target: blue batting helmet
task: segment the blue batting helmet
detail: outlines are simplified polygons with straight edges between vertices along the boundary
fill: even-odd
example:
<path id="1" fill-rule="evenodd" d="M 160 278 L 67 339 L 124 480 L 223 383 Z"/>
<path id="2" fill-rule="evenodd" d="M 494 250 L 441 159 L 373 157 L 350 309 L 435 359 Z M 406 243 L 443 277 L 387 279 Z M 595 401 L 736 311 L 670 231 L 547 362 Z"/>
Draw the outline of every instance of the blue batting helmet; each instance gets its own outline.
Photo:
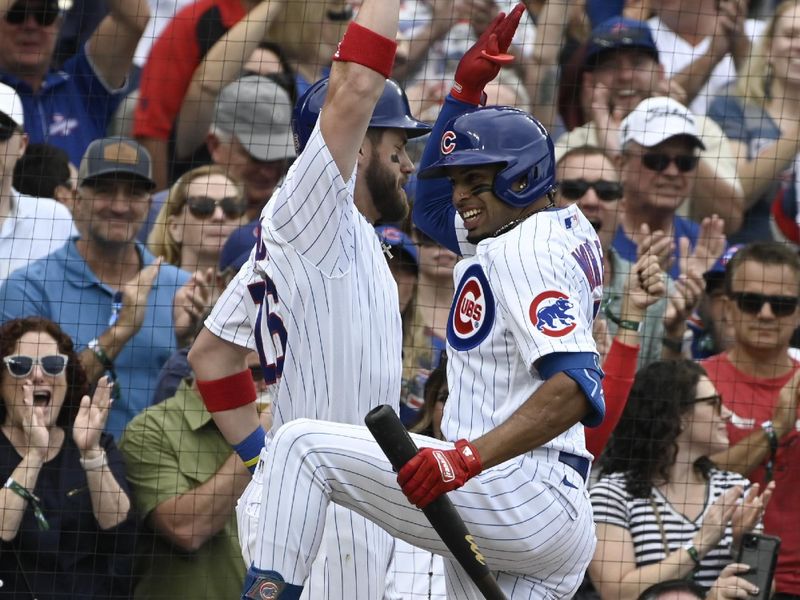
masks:
<path id="1" fill-rule="evenodd" d="M 526 112 L 514 108 L 498 106 L 477 109 L 454 117 L 446 126 L 440 142 L 440 158 L 418 174 L 421 179 L 445 177 L 449 167 L 457 167 L 497 164 L 504 166 L 494 178 L 493 191 L 499 199 L 512 206 L 525 207 L 555 188 L 555 158 L 553 142 L 549 134 L 540 122 Z M 515 192 L 511 185 L 527 176 L 527 182 L 523 189 Z"/>
<path id="2" fill-rule="evenodd" d="M 430 133 L 432 127 L 428 124 L 418 120 L 412 116 L 408 101 L 404 91 L 394 80 L 387 79 L 382 93 L 375 107 L 369 124 L 369 128 L 395 128 L 405 130 L 409 139 Z M 311 86 L 298 100 L 294 108 L 291 122 L 294 135 L 295 150 L 298 154 L 302 151 L 311 135 L 323 105 L 327 93 L 329 78 L 324 78 Z"/>

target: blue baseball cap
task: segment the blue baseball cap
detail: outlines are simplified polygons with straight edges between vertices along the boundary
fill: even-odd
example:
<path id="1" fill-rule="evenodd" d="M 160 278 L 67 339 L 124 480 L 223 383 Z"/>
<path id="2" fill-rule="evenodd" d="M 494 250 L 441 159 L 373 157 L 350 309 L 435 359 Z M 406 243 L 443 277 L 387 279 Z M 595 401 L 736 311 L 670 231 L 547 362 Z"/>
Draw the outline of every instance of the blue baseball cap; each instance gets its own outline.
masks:
<path id="1" fill-rule="evenodd" d="M 651 55 L 655 61 L 659 62 L 659 54 L 649 26 L 647 22 L 627 18 L 620 16 L 615 16 L 599 24 L 592 30 L 584 61 L 584 70 L 593 70 L 597 65 L 602 55 L 611 51 L 630 48 L 643 50 Z"/>
<path id="2" fill-rule="evenodd" d="M 710 269 L 703 273 L 703 277 L 706 283 L 706 290 L 708 291 L 709 287 L 714 288 L 716 283 L 721 283 L 724 279 L 727 265 L 734 256 L 743 246 L 743 244 L 735 244 L 728 247 L 723 253 L 715 262 Z"/>
<path id="3" fill-rule="evenodd" d="M 219 262 L 219 271 L 223 272 L 229 268 L 233 268 L 238 271 L 248 259 L 253 248 L 258 238 L 259 232 L 259 220 L 257 219 L 233 231 L 226 241 L 220 253 Z"/>
<path id="4" fill-rule="evenodd" d="M 375 230 L 379 238 L 383 244 L 387 245 L 392 249 L 396 249 L 407 254 L 410 259 L 413 266 L 418 267 L 419 258 L 418 257 L 418 250 L 414 242 L 407 234 L 397 227 L 392 225 L 383 225 L 381 226 L 376 226 Z"/>

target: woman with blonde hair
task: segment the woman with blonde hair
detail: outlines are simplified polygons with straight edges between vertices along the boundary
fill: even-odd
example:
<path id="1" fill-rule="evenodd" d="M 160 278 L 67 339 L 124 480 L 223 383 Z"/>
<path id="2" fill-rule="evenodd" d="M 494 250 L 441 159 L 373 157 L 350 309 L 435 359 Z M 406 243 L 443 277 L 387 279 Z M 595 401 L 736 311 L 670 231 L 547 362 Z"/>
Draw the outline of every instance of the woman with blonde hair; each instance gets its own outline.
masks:
<path id="1" fill-rule="evenodd" d="M 220 252 L 225 242 L 232 232 L 243 224 L 246 207 L 242 186 L 227 175 L 224 168 L 216 165 L 208 165 L 193 169 L 179 178 L 171 188 L 148 238 L 148 248 L 155 256 L 163 256 L 166 261 L 192 273 L 199 271 L 204 273 L 209 269 L 216 270 Z"/>
<path id="2" fill-rule="evenodd" d="M 800 105 L 796 102 L 800 95 L 800 67 L 795 59 L 800 13 L 800 0 L 782 2 L 776 9 L 759 42 L 753 45 L 750 56 L 739 73 L 735 86 L 727 95 L 719 95 L 710 105 L 708 115 L 719 124 L 728 138 L 737 160 L 738 177 L 744 189 L 746 214 L 742 228 L 728 240 L 731 244 L 773 238 L 770 228 L 770 210 L 773 199 L 782 179 L 789 181 L 793 192 L 796 186 L 798 153 L 800 153 Z"/>

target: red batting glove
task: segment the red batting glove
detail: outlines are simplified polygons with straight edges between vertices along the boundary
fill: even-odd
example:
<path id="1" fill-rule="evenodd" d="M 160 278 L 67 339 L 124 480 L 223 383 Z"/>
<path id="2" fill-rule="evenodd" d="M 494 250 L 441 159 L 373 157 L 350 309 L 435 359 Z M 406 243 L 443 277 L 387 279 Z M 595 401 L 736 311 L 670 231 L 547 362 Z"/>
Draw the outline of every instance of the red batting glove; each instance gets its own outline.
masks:
<path id="1" fill-rule="evenodd" d="M 513 62 L 514 57 L 507 52 L 525 8 L 521 2 L 515 6 L 508 16 L 501 12 L 497 16 L 473 45 L 465 54 L 460 61 L 455 74 L 451 95 L 458 100 L 475 105 L 480 105 L 484 87 L 497 76 L 502 66 Z"/>
<path id="2" fill-rule="evenodd" d="M 455 442 L 455 449 L 443 450 L 426 447 L 422 449 L 400 469 L 397 480 L 402 490 L 410 502 L 421 509 L 443 494 L 460 487 L 482 470 L 482 464 L 476 448 L 468 440 L 462 439 Z"/>

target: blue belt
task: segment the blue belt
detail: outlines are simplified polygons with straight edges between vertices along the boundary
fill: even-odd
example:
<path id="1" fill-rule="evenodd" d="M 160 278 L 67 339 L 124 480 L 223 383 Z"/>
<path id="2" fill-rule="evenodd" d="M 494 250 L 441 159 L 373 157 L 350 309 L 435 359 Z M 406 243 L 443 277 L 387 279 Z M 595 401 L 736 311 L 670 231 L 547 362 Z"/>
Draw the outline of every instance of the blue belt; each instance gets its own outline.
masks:
<path id="1" fill-rule="evenodd" d="M 584 482 L 587 481 L 591 465 L 590 461 L 588 458 L 572 454 L 564 451 L 559 452 L 558 461 L 572 468 L 580 475 Z"/>

